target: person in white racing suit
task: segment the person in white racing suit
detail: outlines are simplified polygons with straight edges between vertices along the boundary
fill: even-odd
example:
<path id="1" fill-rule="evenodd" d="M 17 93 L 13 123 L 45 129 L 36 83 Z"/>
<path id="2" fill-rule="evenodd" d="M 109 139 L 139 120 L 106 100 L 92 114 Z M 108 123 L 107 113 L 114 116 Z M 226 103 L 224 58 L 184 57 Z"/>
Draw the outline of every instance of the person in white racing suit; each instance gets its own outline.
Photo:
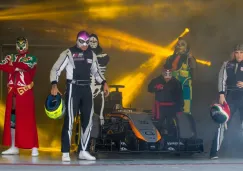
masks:
<path id="1" fill-rule="evenodd" d="M 109 88 L 105 78 L 101 75 L 98 65 L 97 58 L 94 52 L 88 47 L 89 41 L 89 34 L 85 31 L 80 31 L 77 36 L 77 43 L 74 47 L 69 48 L 61 53 L 60 56 L 52 68 L 50 75 L 50 80 L 52 85 L 51 94 L 55 96 L 58 93 L 60 93 L 57 87 L 58 80 L 61 73 L 63 69 L 66 69 L 66 89 L 65 100 L 66 114 L 64 118 L 64 122 L 62 130 L 61 150 L 62 154 L 62 160 L 66 162 L 70 162 L 70 156 L 69 156 L 74 118 L 78 111 L 81 111 L 81 117 L 80 117 L 82 125 L 80 130 L 81 134 L 80 145 L 81 143 L 81 150 L 79 154 L 79 159 L 90 160 L 96 160 L 95 157 L 90 155 L 87 148 L 89 141 L 92 128 L 93 104 L 93 97 L 91 89 L 91 82 L 90 75 L 92 74 L 99 83 L 103 85 L 104 92 L 107 97 L 109 94 Z"/>
<path id="2" fill-rule="evenodd" d="M 227 103 L 229 106 L 230 110 L 230 114 L 231 116 L 228 122 L 224 124 L 219 124 L 217 130 L 213 139 L 210 154 L 210 158 L 213 159 L 217 159 L 218 157 L 218 151 L 219 151 L 224 138 L 224 134 L 226 129 L 227 129 L 227 125 L 229 125 L 233 116 L 236 112 L 238 110 L 239 110 L 241 126 L 242 131 L 243 133 L 243 106 L 242 108 L 243 100 L 243 44 L 239 44 L 234 47 L 234 56 L 231 56 L 231 60 L 224 62 L 220 70 L 219 75 L 218 82 L 219 100 L 219 104 L 224 105 L 222 104 Z"/>
<path id="3" fill-rule="evenodd" d="M 90 151 L 93 152 L 92 148 L 95 143 L 96 139 L 99 135 L 100 131 L 100 125 L 104 125 L 104 113 L 105 101 L 105 97 L 103 89 L 103 85 L 98 82 L 92 74 L 91 76 L 91 88 L 94 100 L 94 106 L 93 123 L 93 127 L 91 133 L 91 138 L 90 143 L 88 146 L 89 149 L 90 147 Z M 90 35 L 89 44 L 89 48 L 96 54 L 98 63 L 97 62 L 100 72 L 104 78 L 105 76 L 106 68 L 109 62 L 110 57 L 105 53 L 104 54 L 103 50 L 100 45 L 99 40 L 97 35 L 93 34 Z M 79 141 L 78 142 L 79 136 L 79 128 L 80 124 L 81 123 L 77 122 L 76 135 L 77 135 L 76 140 L 78 147 L 78 151 L 80 151 L 81 147 Z"/>

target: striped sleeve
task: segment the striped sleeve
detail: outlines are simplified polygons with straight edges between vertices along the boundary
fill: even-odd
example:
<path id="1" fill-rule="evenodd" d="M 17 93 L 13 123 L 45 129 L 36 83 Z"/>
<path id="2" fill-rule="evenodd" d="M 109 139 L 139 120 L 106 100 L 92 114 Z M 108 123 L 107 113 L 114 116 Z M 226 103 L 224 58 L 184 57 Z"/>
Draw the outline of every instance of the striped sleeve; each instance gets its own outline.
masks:
<path id="1" fill-rule="evenodd" d="M 228 62 L 229 61 L 225 62 L 224 62 L 221 68 L 219 73 L 218 84 L 218 90 L 220 94 L 225 94 L 226 90 L 226 85 L 227 75 L 226 66 Z"/>
<path id="2" fill-rule="evenodd" d="M 67 65 L 69 61 L 69 57 L 68 56 L 70 51 L 69 50 L 68 48 L 67 50 L 63 51 L 60 55 L 58 59 L 53 66 L 50 73 L 50 80 L 51 84 L 57 84 L 59 77 L 61 74 L 61 73 L 63 70 Z"/>

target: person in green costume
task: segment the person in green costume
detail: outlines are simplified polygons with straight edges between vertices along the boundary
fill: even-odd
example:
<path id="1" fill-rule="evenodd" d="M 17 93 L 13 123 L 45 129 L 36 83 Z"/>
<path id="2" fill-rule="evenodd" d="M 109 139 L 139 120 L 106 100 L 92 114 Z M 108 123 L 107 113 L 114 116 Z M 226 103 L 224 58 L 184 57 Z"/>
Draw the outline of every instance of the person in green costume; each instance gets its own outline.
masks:
<path id="1" fill-rule="evenodd" d="M 174 53 L 170 56 L 167 59 L 164 65 L 164 67 L 168 68 L 172 68 L 172 75 L 180 81 L 182 85 L 183 90 L 184 106 L 184 114 L 186 114 L 189 120 L 193 134 L 192 137 L 196 138 L 197 136 L 196 125 L 191 111 L 192 103 L 192 83 L 193 83 L 195 79 L 196 65 L 196 59 L 191 55 L 189 46 L 187 42 L 182 38 L 180 37 L 177 42 L 175 48 Z"/>

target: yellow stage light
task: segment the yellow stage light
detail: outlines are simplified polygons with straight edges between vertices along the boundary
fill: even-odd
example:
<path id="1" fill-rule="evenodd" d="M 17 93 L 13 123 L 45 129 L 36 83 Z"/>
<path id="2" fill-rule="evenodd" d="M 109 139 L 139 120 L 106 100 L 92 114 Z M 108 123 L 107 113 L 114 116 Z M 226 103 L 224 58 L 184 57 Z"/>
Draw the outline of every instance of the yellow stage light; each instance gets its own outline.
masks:
<path id="1" fill-rule="evenodd" d="M 118 85 L 125 85 L 125 88 L 121 90 L 123 94 L 123 105 L 126 106 L 126 107 L 130 105 L 132 101 L 133 101 L 140 92 L 143 85 L 145 81 L 149 76 L 161 63 L 165 56 L 152 56 L 154 57 L 150 57 L 148 61 L 140 65 L 140 67 L 130 74 L 131 75 L 126 76 L 122 79 L 116 81 L 115 80 L 113 84 Z"/>
<path id="2" fill-rule="evenodd" d="M 121 85 L 125 85 L 125 88 L 121 90 L 123 94 L 123 105 L 127 108 L 139 93 L 142 86 L 143 86 L 144 82 L 155 69 L 161 64 L 163 60 L 171 54 L 174 52 L 168 48 L 167 51 L 160 50 L 160 55 L 156 55 L 152 57 L 150 57 L 148 61 L 140 65 L 140 67 L 128 75 L 119 80 L 114 81 L 113 85 L 114 84 Z M 197 62 L 205 65 L 209 65 L 210 67 L 211 62 L 201 60 L 197 60 Z M 178 37 L 180 37 L 186 34 L 189 30 L 190 29 L 185 29 L 183 33 Z M 175 44 L 175 40 L 170 44 L 169 43 L 168 47 L 173 47 L 173 44 Z M 148 43 L 149 48 L 153 48 L 153 44 L 146 42 L 147 43 Z M 130 36 L 126 36 L 127 40 L 129 41 Z M 140 44 L 142 47 L 144 42 L 141 41 Z M 160 48 L 158 47 L 157 51 Z"/>
<path id="3" fill-rule="evenodd" d="M 173 41 L 170 45 L 167 46 L 168 49 L 172 49 L 176 44 L 177 42 L 179 37 L 181 37 L 185 36 L 189 31 L 189 30 L 190 29 L 186 28 L 183 33 L 181 33 L 178 37 L 178 38 L 177 38 L 174 40 Z"/>
<path id="4" fill-rule="evenodd" d="M 202 60 L 196 59 L 197 63 L 203 64 L 204 65 L 211 66 L 211 62 L 209 61 Z"/>

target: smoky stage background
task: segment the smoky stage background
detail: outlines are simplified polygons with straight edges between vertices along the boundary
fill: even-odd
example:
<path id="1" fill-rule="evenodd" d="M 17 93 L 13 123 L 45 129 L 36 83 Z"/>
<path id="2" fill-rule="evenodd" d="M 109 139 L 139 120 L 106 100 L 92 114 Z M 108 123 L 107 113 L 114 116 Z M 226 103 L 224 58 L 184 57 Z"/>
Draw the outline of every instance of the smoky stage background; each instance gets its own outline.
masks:
<path id="1" fill-rule="evenodd" d="M 36 104 L 36 115 L 40 139 L 40 145 L 44 147 L 60 147 L 60 141 L 61 129 L 63 120 L 52 120 L 47 117 L 44 112 L 44 105 L 45 99 L 50 91 L 49 75 L 51 67 L 58 57 L 61 52 L 70 46 L 74 45 L 76 33 L 84 28 L 92 33 L 102 34 L 102 38 L 100 43 L 104 50 L 110 57 L 110 62 L 106 74 L 107 79 L 109 83 L 116 83 L 117 79 L 121 79 L 130 74 L 143 63 L 149 60 L 154 55 L 147 53 L 141 53 L 151 46 L 142 46 L 140 51 L 127 50 L 119 39 L 112 38 L 113 34 L 109 29 L 117 30 L 128 34 L 155 45 L 165 47 L 178 37 L 185 28 L 189 28 L 190 32 L 185 37 L 191 47 L 191 51 L 196 58 L 204 60 L 211 61 L 211 66 L 203 65 L 198 63 L 198 69 L 196 81 L 193 85 L 193 115 L 196 121 L 199 137 L 203 138 L 205 142 L 205 149 L 207 152 L 210 147 L 213 135 L 216 130 L 216 126 L 210 118 L 209 113 L 209 105 L 218 100 L 217 87 L 217 76 L 223 61 L 228 60 L 234 43 L 243 43 L 242 33 L 243 24 L 240 22 L 243 14 L 242 6 L 243 2 L 235 0 L 230 1 L 222 0 L 216 0 L 212 1 L 206 0 L 169 1 L 161 0 L 131 0 L 129 1 L 121 1 L 123 6 L 127 7 L 127 11 L 120 13 L 110 18 L 94 17 L 97 13 L 91 10 L 87 13 L 76 14 L 70 18 L 65 18 L 65 14 L 59 21 L 58 16 L 52 18 L 47 15 L 39 18 L 30 20 L 25 18 L 20 20 L 8 18 L 9 19 L 1 19 L 1 10 L 0 13 L 0 44 L 13 44 L 17 36 L 23 35 L 28 37 L 30 45 L 30 52 L 38 57 L 38 64 L 34 88 Z M 236 114 L 225 137 L 229 140 L 224 142 L 223 147 L 224 149 L 222 153 L 233 156 L 242 154 L 243 133 L 241 136 L 240 129 L 239 116 Z M 161 68 L 164 60 L 161 60 L 160 65 L 147 76 L 141 86 L 137 88 L 139 92 L 130 103 L 134 107 L 146 109 L 152 109 L 153 95 L 147 93 L 147 85 L 150 80 L 161 73 Z M 15 51 L 15 46 L 3 46 L 3 52 L 2 56 Z M 83 0 L 81 10 L 91 9 L 93 5 Z M 96 6 L 97 10 L 103 6 L 110 7 L 115 0 L 109 3 L 104 1 Z M 63 73 L 59 86 L 61 91 L 65 92 L 64 75 Z M 3 97 L 6 97 L 6 74 L 1 84 L 4 89 Z M 141 9 L 133 12 L 128 9 L 137 6 Z M 155 4 L 164 4 L 164 8 L 154 8 Z M 18 1 L 10 1 L 4 4 L 16 4 L 21 3 Z M 51 47 L 38 47 L 33 45 L 51 45 Z M 162 51 L 160 58 L 164 58 L 170 54 L 163 55 Z M 56 5 L 60 5 L 63 1 L 56 1 Z M 145 9 L 144 6 L 150 6 L 152 10 Z M 34 1 L 24 1 L 25 5 Z M 4 115 L 2 112 L 0 120 L 3 120 Z M 78 1 L 74 1 L 73 6 L 77 5 Z M 60 45 L 64 47 L 56 47 L 52 45 Z M 124 90 L 129 94 L 129 89 Z M 102 17 L 103 10 L 100 14 Z"/>

